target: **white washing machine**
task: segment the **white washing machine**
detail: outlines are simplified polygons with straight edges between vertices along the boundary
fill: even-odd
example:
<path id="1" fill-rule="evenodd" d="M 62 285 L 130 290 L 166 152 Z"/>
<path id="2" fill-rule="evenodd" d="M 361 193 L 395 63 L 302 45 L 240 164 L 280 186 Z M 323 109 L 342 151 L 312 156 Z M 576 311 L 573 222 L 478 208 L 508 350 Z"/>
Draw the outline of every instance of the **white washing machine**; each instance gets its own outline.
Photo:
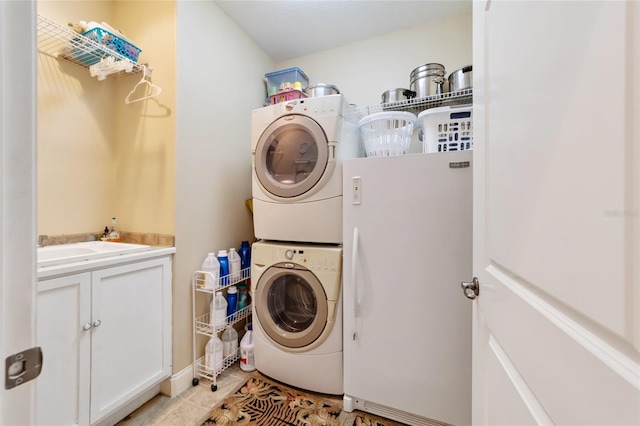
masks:
<path id="1" fill-rule="evenodd" d="M 321 97 L 298 99 L 261 108 L 253 111 L 252 122 L 252 184 L 254 231 L 257 239 L 342 244 L 342 159 L 362 156 L 359 138 L 357 119 L 343 95 L 331 95 Z"/>
<path id="2" fill-rule="evenodd" d="M 341 283 L 342 247 L 259 241 L 252 245 L 252 294 L 255 364 L 258 371 L 281 382 L 311 391 L 339 395 L 343 393 L 343 357 Z"/>

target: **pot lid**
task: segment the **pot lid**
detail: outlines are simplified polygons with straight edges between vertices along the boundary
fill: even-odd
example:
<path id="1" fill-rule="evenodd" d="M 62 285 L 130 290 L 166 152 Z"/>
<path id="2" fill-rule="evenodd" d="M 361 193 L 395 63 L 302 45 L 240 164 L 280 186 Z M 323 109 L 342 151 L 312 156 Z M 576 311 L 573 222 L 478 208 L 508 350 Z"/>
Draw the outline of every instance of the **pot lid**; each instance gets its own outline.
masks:
<path id="1" fill-rule="evenodd" d="M 318 84 L 310 86 L 307 89 L 323 88 L 332 89 L 336 90 L 339 94 L 339 92 L 338 88 L 334 85 L 326 84 L 322 83 L 318 83 Z"/>
<path id="2" fill-rule="evenodd" d="M 415 74 L 420 73 L 426 71 L 439 71 L 444 73 L 445 69 L 444 65 L 437 63 L 428 63 L 414 69 L 409 76 L 413 76 Z"/>

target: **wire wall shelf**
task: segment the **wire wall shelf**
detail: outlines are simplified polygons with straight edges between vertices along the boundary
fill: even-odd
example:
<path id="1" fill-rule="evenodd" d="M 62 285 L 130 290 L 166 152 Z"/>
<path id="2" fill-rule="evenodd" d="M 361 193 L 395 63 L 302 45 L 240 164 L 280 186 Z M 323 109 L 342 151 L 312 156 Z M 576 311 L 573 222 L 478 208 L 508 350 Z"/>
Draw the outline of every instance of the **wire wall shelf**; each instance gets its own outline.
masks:
<path id="1" fill-rule="evenodd" d="M 56 59 L 63 59 L 77 65 L 89 69 L 92 64 L 99 62 L 103 59 L 111 57 L 123 67 L 121 71 L 108 75 L 109 78 L 117 78 L 128 75 L 139 73 L 143 71 L 143 65 L 132 61 L 121 54 L 74 31 L 70 28 L 60 24 L 38 13 L 37 18 L 37 39 L 39 52 Z"/>
<path id="2" fill-rule="evenodd" d="M 359 107 L 352 108 L 352 114 L 356 115 L 359 120 L 369 115 L 380 112 L 389 111 L 405 111 L 414 113 L 416 115 L 425 110 L 438 107 L 446 106 L 467 105 L 472 103 L 473 99 L 473 91 L 471 88 L 453 92 L 446 92 L 446 93 L 419 98 L 415 98 L 402 101 Z"/>

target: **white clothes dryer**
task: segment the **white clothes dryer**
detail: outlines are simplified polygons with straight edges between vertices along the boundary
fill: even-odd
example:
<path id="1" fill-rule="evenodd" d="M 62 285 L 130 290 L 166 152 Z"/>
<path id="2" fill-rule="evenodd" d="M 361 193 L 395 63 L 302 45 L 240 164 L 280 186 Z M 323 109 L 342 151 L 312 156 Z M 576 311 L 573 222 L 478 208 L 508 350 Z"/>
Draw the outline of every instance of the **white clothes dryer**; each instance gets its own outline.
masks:
<path id="1" fill-rule="evenodd" d="M 342 243 L 342 159 L 362 156 L 360 146 L 357 119 L 343 95 L 334 95 L 288 101 L 254 110 L 252 118 L 252 186 L 254 231 L 256 239 L 337 244 Z"/>
<path id="2" fill-rule="evenodd" d="M 342 248 L 335 246 L 309 245 L 259 241 L 252 245 L 252 290 L 255 365 L 258 371 L 281 382 L 311 391 L 338 395 L 343 393 L 343 358 L 341 286 Z"/>

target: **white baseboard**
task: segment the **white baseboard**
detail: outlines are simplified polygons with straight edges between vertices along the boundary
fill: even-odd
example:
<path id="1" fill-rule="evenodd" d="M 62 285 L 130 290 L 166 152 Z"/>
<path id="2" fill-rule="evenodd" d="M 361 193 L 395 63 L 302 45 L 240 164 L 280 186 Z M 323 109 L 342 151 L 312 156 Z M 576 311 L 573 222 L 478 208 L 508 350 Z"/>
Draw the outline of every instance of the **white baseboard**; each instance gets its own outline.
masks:
<path id="1" fill-rule="evenodd" d="M 184 369 L 168 378 L 160 384 L 160 392 L 163 394 L 172 398 L 180 394 L 191 387 L 194 376 L 193 375 L 193 365 L 188 365 Z"/>

